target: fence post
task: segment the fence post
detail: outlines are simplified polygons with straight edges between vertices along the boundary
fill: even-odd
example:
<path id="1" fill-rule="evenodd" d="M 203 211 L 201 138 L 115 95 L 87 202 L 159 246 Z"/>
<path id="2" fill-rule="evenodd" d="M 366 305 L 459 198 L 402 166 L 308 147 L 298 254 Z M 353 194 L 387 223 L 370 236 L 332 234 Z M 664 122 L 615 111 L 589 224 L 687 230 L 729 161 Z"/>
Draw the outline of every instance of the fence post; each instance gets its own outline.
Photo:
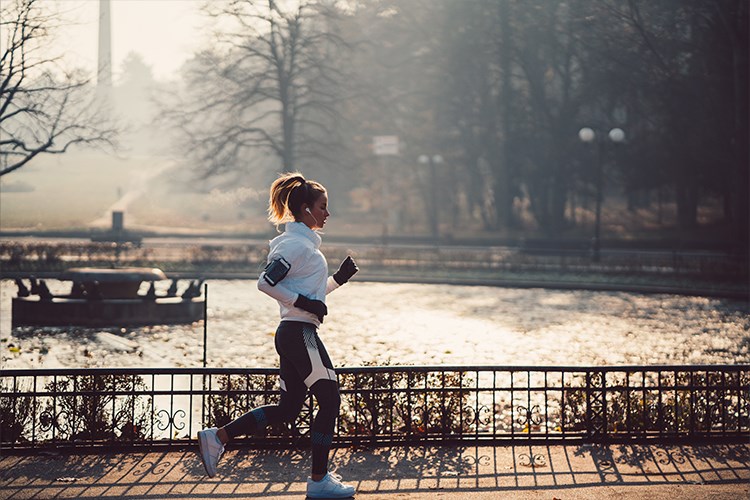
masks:
<path id="1" fill-rule="evenodd" d="M 606 440 L 607 436 L 607 415 L 606 392 L 606 372 L 600 371 L 587 371 L 586 378 L 586 404 L 587 408 L 586 413 L 586 425 L 588 438 L 593 442 L 601 442 Z"/>
<path id="2" fill-rule="evenodd" d="M 208 306 L 208 286 L 207 282 L 204 286 L 204 307 L 203 313 L 204 317 L 203 328 L 203 367 L 205 368 L 207 365 L 207 320 L 208 312 L 207 314 Z"/>

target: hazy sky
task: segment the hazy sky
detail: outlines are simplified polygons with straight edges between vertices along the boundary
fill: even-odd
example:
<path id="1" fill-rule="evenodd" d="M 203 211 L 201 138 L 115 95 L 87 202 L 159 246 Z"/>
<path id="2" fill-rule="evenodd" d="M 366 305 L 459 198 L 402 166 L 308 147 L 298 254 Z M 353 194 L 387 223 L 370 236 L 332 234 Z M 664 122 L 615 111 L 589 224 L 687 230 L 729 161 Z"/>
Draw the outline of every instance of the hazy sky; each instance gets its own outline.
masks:
<path id="1" fill-rule="evenodd" d="M 196 49 L 203 38 L 208 34 L 206 29 L 200 26 L 206 24 L 200 13 L 201 0 L 111 0 L 112 52 L 114 77 L 116 82 L 123 61 L 127 54 L 134 51 L 141 54 L 147 64 L 151 66 L 157 79 L 170 79 L 181 65 Z M 71 64 L 96 72 L 97 58 L 99 0 L 44 0 L 46 2 L 53 1 L 68 25 L 60 28 L 57 47 Z"/>

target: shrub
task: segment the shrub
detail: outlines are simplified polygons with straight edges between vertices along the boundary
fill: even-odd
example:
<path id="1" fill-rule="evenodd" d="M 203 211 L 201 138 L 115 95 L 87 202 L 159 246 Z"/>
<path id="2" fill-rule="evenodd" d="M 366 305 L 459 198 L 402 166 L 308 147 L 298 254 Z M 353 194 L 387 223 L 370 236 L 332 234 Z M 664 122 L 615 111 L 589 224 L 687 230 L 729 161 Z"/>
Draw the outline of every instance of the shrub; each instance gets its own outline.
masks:
<path id="1" fill-rule="evenodd" d="M 404 438 L 415 436 L 460 434 L 468 430 L 470 419 L 464 419 L 469 393 L 465 389 L 471 386 L 472 380 L 457 373 L 447 372 L 429 372 L 407 371 L 372 372 L 343 374 L 339 377 L 342 395 L 342 406 L 339 417 L 339 431 L 341 435 L 351 437 L 369 436 L 373 439 L 383 435 Z"/>
<path id="2" fill-rule="evenodd" d="M 55 398 L 47 399 L 40 417 L 41 430 L 52 432 L 55 440 L 68 439 L 72 441 L 81 440 L 135 441 L 144 439 L 152 433 L 154 420 L 151 408 L 151 398 L 136 394 L 146 390 L 146 385 L 140 377 L 133 375 L 74 375 L 58 378 L 46 385 L 45 390 L 55 394 Z"/>
<path id="3" fill-rule="evenodd" d="M 8 384 L 2 383 L 0 386 L 0 442 L 7 443 L 21 442 L 27 440 L 26 435 L 33 421 L 34 411 L 34 402 L 32 396 L 17 396 L 13 387 Z M 23 392 L 29 392 L 25 390 Z"/>
<path id="4" fill-rule="evenodd" d="M 245 374 L 247 375 L 221 375 L 212 379 L 212 392 L 207 398 L 207 421 L 203 424 L 208 427 L 220 427 L 253 409 L 261 406 L 278 403 L 279 393 L 273 389 L 277 387 L 277 376 Z M 303 407 L 303 412 L 294 423 L 287 425 L 281 424 L 257 431 L 269 436 L 298 435 L 306 435 L 309 425 L 305 420 L 305 416 L 309 417 L 309 407 L 306 414 Z M 218 388 L 213 387 L 214 380 Z"/>

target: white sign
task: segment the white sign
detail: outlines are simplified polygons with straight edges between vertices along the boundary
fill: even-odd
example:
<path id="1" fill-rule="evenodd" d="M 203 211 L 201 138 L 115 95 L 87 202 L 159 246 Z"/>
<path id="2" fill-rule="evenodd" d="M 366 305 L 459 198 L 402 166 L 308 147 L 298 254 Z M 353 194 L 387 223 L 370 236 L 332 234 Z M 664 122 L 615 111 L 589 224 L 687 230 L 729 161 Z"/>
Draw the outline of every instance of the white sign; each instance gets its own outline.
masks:
<path id="1" fill-rule="evenodd" d="M 378 156 L 393 156 L 399 154 L 399 140 L 398 136 L 373 136 L 373 153 Z"/>

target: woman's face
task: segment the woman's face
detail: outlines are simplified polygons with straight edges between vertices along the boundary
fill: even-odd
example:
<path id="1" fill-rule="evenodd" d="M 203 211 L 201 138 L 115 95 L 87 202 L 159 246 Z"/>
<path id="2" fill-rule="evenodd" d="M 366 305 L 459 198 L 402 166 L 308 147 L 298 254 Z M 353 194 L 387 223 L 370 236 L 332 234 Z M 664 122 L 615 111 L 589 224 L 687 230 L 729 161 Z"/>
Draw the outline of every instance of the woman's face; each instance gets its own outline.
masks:
<path id="1" fill-rule="evenodd" d="M 303 209 L 302 220 L 310 229 L 322 229 L 326 223 L 326 219 L 330 216 L 330 212 L 328 210 L 328 200 L 327 193 L 322 193 L 315 201 L 315 202 L 307 208 L 311 209 L 309 213 Z"/>

